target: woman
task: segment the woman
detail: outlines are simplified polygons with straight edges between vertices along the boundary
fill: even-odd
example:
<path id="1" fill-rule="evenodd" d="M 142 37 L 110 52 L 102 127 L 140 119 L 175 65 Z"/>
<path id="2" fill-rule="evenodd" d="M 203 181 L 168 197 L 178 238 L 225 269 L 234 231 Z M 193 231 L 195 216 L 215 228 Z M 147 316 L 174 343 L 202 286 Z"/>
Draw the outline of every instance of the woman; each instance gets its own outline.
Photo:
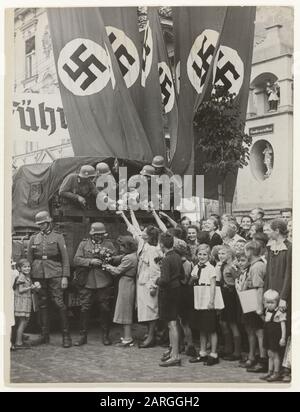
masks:
<path id="1" fill-rule="evenodd" d="M 117 345 L 120 347 L 128 347 L 133 346 L 132 328 L 134 308 L 136 287 L 137 257 L 136 251 L 137 249 L 137 244 L 131 236 L 124 236 L 119 239 L 120 247 L 120 252 L 122 255 L 120 263 L 116 267 L 109 264 L 102 266 L 113 275 L 119 277 L 118 290 L 118 294 L 115 309 L 113 322 L 117 324 L 123 325 L 124 333 L 124 337 L 121 338 L 121 342 Z"/>
<path id="2" fill-rule="evenodd" d="M 128 231 L 132 233 L 133 236 L 138 243 L 138 249 L 137 253 L 138 257 L 137 282 L 137 302 L 138 322 L 147 322 L 148 328 L 148 333 L 144 341 L 138 346 L 141 348 L 149 348 L 155 346 L 155 329 L 157 321 L 159 317 L 158 300 L 157 286 L 156 281 L 160 276 L 160 269 L 159 262 L 162 257 L 162 254 L 158 247 L 159 229 L 151 225 L 147 226 L 142 232 L 136 218 L 134 213 L 131 209 L 130 212 L 132 223 L 127 219 L 123 211 L 116 212 L 121 215 L 127 226 Z"/>
<path id="3" fill-rule="evenodd" d="M 292 261 L 292 244 L 287 238 L 288 233 L 287 224 L 283 219 L 274 219 L 270 225 L 269 242 L 267 248 L 267 266 L 264 290 L 268 290 L 270 289 L 275 290 L 280 294 L 279 309 L 283 312 L 287 312 L 287 331 L 286 338 L 290 337 L 291 329 L 291 283 Z"/>
<path id="4" fill-rule="evenodd" d="M 239 235 L 248 241 L 251 240 L 250 234 L 250 230 L 253 223 L 253 222 L 252 218 L 248 215 L 244 215 L 243 217 L 242 215 L 240 226 Z"/>
<path id="5" fill-rule="evenodd" d="M 209 243 L 210 249 L 217 245 L 221 245 L 223 242 L 221 237 L 217 232 L 219 228 L 217 219 L 213 218 L 214 217 L 209 217 L 206 221 L 205 225 L 203 229 L 203 230 L 209 234 Z"/>
<path id="6" fill-rule="evenodd" d="M 256 222 L 252 224 L 249 231 L 249 236 L 252 241 L 254 235 L 257 233 L 263 233 L 264 228 L 264 224 L 263 224 L 260 222 Z"/>

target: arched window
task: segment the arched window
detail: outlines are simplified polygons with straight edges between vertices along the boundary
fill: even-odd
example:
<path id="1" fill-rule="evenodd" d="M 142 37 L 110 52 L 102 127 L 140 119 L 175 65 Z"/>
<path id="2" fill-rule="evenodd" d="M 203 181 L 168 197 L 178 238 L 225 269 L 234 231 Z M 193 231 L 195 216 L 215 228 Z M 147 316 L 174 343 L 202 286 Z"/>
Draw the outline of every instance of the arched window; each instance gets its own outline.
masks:
<path id="1" fill-rule="evenodd" d="M 277 82 L 278 78 L 274 73 L 266 72 L 259 75 L 251 82 L 250 87 L 249 107 L 248 111 L 253 115 L 263 115 L 271 111 L 276 111 L 279 105 L 280 94 L 280 90 Z"/>

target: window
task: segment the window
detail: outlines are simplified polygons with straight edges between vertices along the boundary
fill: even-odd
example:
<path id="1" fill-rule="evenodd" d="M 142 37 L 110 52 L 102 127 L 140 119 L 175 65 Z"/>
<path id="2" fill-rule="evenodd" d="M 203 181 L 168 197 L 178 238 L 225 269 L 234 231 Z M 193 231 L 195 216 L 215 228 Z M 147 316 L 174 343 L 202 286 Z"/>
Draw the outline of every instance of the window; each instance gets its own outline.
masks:
<path id="1" fill-rule="evenodd" d="M 36 74 L 36 65 L 35 44 L 35 38 L 34 36 L 26 40 L 25 45 L 25 65 L 26 63 L 25 72 L 26 78 L 30 78 Z"/>

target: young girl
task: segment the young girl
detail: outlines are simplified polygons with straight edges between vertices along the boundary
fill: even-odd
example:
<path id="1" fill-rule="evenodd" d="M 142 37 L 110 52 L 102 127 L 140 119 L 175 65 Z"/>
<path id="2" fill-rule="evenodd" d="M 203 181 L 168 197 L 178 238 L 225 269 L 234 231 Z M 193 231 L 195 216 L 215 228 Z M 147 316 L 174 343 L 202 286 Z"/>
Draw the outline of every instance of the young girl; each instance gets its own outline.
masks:
<path id="1" fill-rule="evenodd" d="M 119 347 L 126 347 L 133 346 L 132 329 L 134 305 L 135 301 L 135 293 L 136 287 L 135 287 L 137 267 L 137 245 L 133 238 L 129 236 L 123 236 L 120 240 L 120 252 L 124 254 L 119 265 L 117 266 L 105 265 L 105 269 L 109 271 L 112 275 L 120 276 L 118 287 L 118 293 L 115 310 L 113 322 L 118 324 L 122 324 L 124 328 L 124 337 L 122 337 Z"/>
<path id="2" fill-rule="evenodd" d="M 265 314 L 264 337 L 264 347 L 268 350 L 269 364 L 269 371 L 267 375 L 260 378 L 268 382 L 276 382 L 281 381 L 280 368 L 281 370 L 281 358 L 280 353 L 282 349 L 286 344 L 286 322 L 287 318 L 286 314 L 280 310 L 279 305 L 280 296 L 277 291 L 269 289 L 264 293 L 265 307 L 266 309 Z"/>
<path id="3" fill-rule="evenodd" d="M 14 303 L 14 310 L 16 322 L 16 334 L 15 349 L 25 349 L 29 347 L 23 344 L 23 334 L 25 330 L 29 320 L 31 314 L 32 306 L 32 291 L 38 289 L 38 285 L 32 283 L 30 278 L 31 266 L 28 260 L 22 258 L 18 263 L 17 267 L 19 274 L 15 282 Z"/>
<path id="4" fill-rule="evenodd" d="M 159 315 L 160 319 L 168 323 L 170 344 L 171 348 L 170 357 L 162 360 L 161 367 L 177 366 L 181 365 L 181 360 L 179 356 L 179 333 L 177 321 L 178 321 L 181 295 L 181 282 L 185 276 L 182 263 L 181 258 L 173 249 L 174 243 L 174 237 L 168 233 L 163 233 L 160 237 L 160 247 L 164 254 L 161 264 L 161 276 L 157 278 L 156 283 L 159 287 Z"/>
<path id="5" fill-rule="evenodd" d="M 193 294 L 193 288 L 191 284 L 191 276 L 193 265 L 187 258 L 188 254 L 188 249 L 186 244 L 179 243 L 175 244 L 175 238 L 174 240 L 174 251 L 179 254 L 181 258 L 185 276 L 181 283 L 181 297 L 179 318 L 182 329 L 183 329 L 185 341 L 186 341 L 187 345 L 185 353 L 187 356 L 196 357 L 197 353 L 193 343 L 192 331 L 190 326 L 191 318 L 193 310 L 193 303 L 194 299 Z"/>
<path id="6" fill-rule="evenodd" d="M 209 263 L 210 255 L 210 246 L 204 244 L 199 246 L 197 255 L 198 259 L 198 264 L 194 268 L 191 275 L 195 286 L 210 286 L 210 294 L 209 303 L 204 302 L 200 310 L 195 310 L 200 332 L 200 351 L 199 356 L 190 359 L 190 363 L 195 363 L 202 362 L 208 366 L 212 366 L 219 363 L 219 360 L 217 352 L 218 337 L 217 336 L 217 314 L 215 308 L 215 300 L 217 280 L 217 274 L 215 268 Z M 207 353 L 207 344 L 209 340 L 211 343 L 211 352 L 209 357 Z"/>
<path id="7" fill-rule="evenodd" d="M 221 288 L 224 301 L 225 307 L 221 315 L 221 325 L 225 341 L 224 360 L 233 361 L 240 360 L 241 356 L 241 335 L 237 324 L 238 322 L 238 315 L 239 311 L 238 306 L 239 305 L 237 293 L 235 287 L 235 280 L 238 278 L 239 274 L 233 263 L 235 256 L 234 251 L 229 246 L 225 245 L 219 250 L 219 261 L 216 266 L 217 273 L 221 279 Z M 233 336 L 234 352 L 231 353 L 231 332 Z"/>

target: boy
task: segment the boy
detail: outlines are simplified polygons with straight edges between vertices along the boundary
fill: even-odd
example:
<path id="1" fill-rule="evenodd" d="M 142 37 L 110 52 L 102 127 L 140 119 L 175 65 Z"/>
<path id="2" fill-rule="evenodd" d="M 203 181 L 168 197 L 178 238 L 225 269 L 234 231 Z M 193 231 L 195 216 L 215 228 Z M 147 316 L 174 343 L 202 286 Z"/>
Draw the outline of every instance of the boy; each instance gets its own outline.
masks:
<path id="1" fill-rule="evenodd" d="M 250 264 L 247 279 L 243 290 L 256 289 L 257 293 L 257 311 L 249 313 L 243 315 L 245 325 L 248 336 L 249 344 L 249 359 L 247 371 L 250 372 L 263 373 L 267 373 L 267 355 L 263 345 L 263 322 L 262 317 L 264 309 L 263 304 L 263 296 L 264 282 L 266 274 L 266 265 L 261 256 L 261 243 L 257 241 L 251 241 L 245 245 L 245 254 Z M 256 340 L 257 339 L 259 346 L 260 357 L 257 363 L 255 362 Z"/>

